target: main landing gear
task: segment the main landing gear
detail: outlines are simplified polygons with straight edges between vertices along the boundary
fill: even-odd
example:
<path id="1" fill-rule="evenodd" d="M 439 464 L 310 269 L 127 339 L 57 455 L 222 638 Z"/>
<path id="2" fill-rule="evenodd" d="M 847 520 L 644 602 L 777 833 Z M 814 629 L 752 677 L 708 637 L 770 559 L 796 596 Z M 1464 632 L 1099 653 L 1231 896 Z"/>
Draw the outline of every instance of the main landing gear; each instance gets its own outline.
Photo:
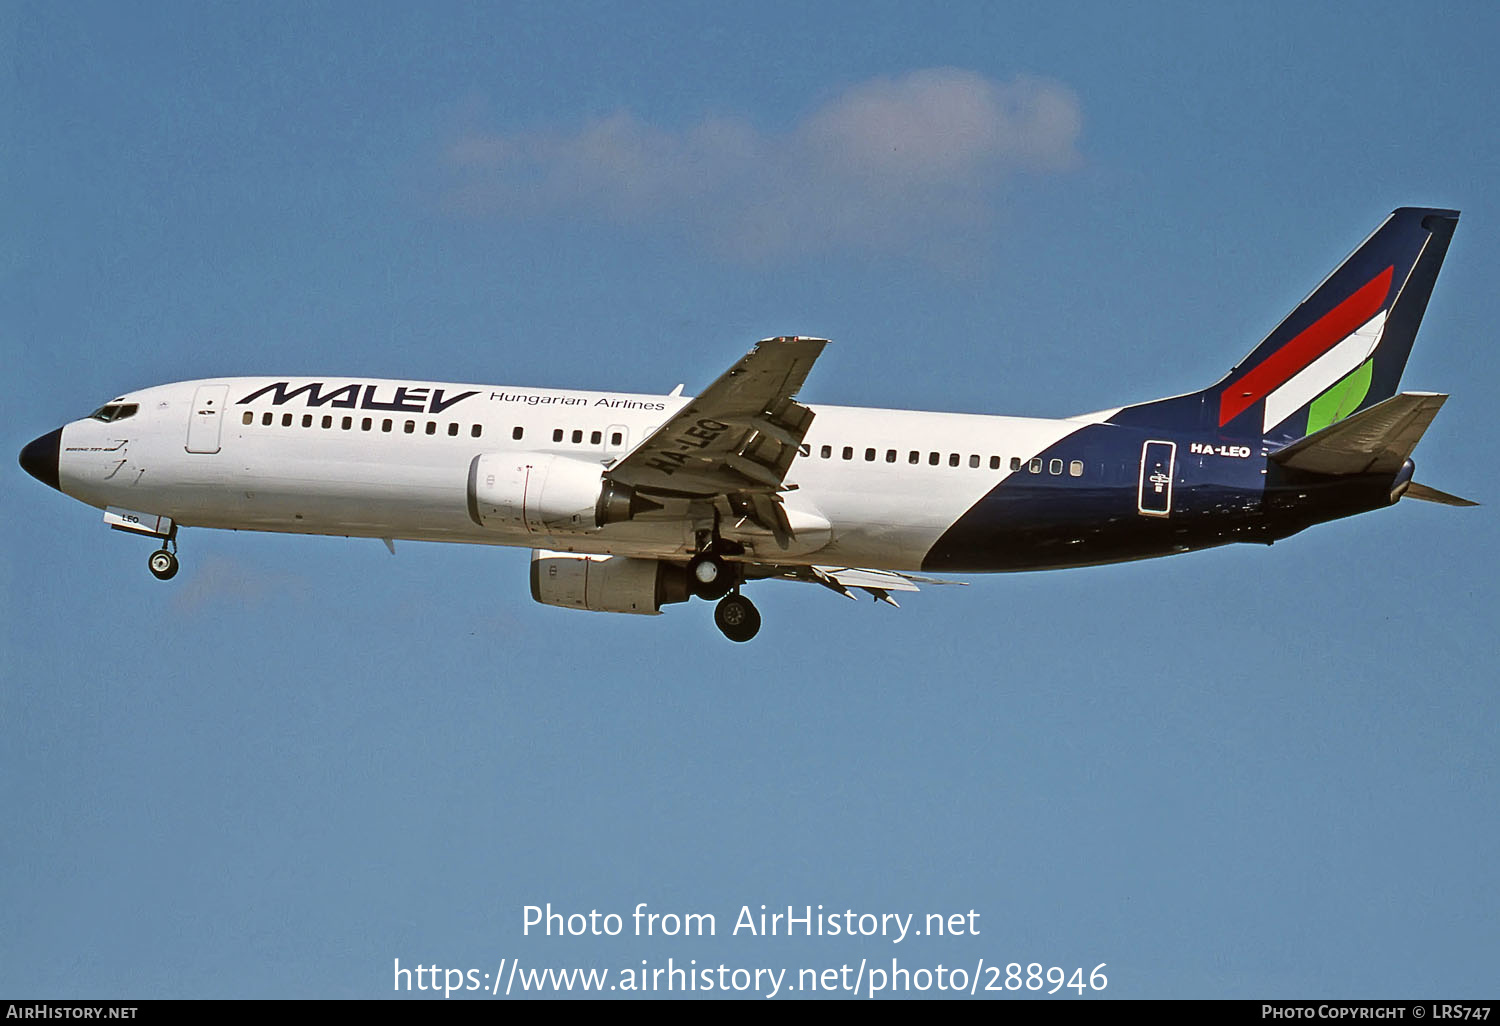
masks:
<path id="1" fill-rule="evenodd" d="M 695 596 L 710 601 L 721 599 L 730 592 L 736 583 L 734 570 L 719 556 L 711 552 L 701 552 L 692 558 L 688 564 L 689 586 Z"/>
<path id="2" fill-rule="evenodd" d="M 716 626 L 732 642 L 750 641 L 760 630 L 761 616 L 752 602 L 738 591 L 743 578 L 739 566 L 726 561 L 724 555 L 735 556 L 744 554 L 743 546 L 719 537 L 716 524 L 712 531 L 700 531 L 698 535 L 698 550 L 687 565 L 688 587 L 694 596 L 717 603 L 714 616 Z"/>
<path id="3" fill-rule="evenodd" d="M 729 640 L 736 642 L 746 642 L 755 637 L 761 626 L 761 616 L 751 601 L 736 591 L 722 598 L 716 607 L 714 616 L 716 625 Z"/>

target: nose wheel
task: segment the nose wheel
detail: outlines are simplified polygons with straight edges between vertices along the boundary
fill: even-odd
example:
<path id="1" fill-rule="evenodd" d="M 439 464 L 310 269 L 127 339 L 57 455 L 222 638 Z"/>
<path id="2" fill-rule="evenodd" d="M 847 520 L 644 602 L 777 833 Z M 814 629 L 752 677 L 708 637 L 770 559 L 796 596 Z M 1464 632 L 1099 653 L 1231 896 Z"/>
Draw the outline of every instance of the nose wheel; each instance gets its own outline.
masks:
<path id="1" fill-rule="evenodd" d="M 761 625 L 761 616 L 751 601 L 742 595 L 736 593 L 727 595 L 721 599 L 715 609 L 715 624 L 729 640 L 736 642 L 747 642 L 757 635 Z"/>
<path id="2" fill-rule="evenodd" d="M 148 560 L 148 567 L 153 576 L 160 580 L 169 580 L 175 576 L 179 568 L 179 561 L 175 554 L 167 549 L 163 548 L 152 553 Z"/>

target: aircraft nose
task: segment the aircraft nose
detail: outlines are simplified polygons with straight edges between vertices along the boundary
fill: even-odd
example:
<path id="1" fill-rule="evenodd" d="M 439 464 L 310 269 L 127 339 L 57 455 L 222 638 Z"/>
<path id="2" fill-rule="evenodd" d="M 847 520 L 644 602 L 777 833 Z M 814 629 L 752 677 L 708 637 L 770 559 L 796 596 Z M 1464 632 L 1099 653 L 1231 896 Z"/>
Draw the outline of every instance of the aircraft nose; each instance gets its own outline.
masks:
<path id="1" fill-rule="evenodd" d="M 19 462 L 23 469 L 35 478 L 53 488 L 60 490 L 59 471 L 60 442 L 63 429 L 59 428 L 30 442 L 20 451 Z"/>

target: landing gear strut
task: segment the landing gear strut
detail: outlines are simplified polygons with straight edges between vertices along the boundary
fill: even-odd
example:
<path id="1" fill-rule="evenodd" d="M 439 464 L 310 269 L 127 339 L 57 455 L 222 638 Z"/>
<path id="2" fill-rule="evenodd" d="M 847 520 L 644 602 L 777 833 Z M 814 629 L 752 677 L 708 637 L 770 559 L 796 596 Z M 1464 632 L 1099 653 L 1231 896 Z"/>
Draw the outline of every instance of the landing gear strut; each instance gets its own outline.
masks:
<path id="1" fill-rule="evenodd" d="M 687 565 L 689 588 L 696 597 L 711 601 L 720 600 L 739 584 L 738 568 L 725 561 L 724 557 L 742 555 L 745 547 L 736 542 L 724 539 L 719 535 L 717 513 L 713 528 L 699 530 L 696 537 L 697 551 Z"/>
<path id="2" fill-rule="evenodd" d="M 153 576 L 160 580 L 169 580 L 175 576 L 179 569 L 179 561 L 175 553 L 176 543 L 176 527 L 174 523 L 169 534 L 162 539 L 162 548 L 152 553 L 148 559 L 148 567 Z"/>
<path id="3" fill-rule="evenodd" d="M 761 625 L 761 616 L 751 600 L 736 592 L 722 597 L 715 609 L 715 624 L 729 640 L 736 642 L 747 642 L 757 635 Z"/>

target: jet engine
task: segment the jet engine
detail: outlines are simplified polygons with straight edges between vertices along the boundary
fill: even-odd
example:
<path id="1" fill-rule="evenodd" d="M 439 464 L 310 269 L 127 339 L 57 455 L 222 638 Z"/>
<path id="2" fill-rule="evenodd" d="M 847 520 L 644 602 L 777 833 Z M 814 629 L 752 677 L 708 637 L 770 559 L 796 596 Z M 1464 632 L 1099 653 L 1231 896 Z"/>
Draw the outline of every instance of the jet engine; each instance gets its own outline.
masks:
<path id="1" fill-rule="evenodd" d="M 483 454 L 475 457 L 469 469 L 467 496 L 469 517 L 478 525 L 489 528 L 534 533 L 557 531 L 587 531 L 630 519 L 642 512 L 661 508 L 660 504 L 636 494 L 632 487 L 604 479 L 601 464 L 562 456 L 529 452 Z"/>
<path id="2" fill-rule="evenodd" d="M 687 568 L 651 559 L 569 553 L 534 549 L 531 558 L 530 581 L 532 598 L 539 603 L 584 610 L 651 615 L 659 613 L 662 605 L 686 601 L 689 597 Z"/>

